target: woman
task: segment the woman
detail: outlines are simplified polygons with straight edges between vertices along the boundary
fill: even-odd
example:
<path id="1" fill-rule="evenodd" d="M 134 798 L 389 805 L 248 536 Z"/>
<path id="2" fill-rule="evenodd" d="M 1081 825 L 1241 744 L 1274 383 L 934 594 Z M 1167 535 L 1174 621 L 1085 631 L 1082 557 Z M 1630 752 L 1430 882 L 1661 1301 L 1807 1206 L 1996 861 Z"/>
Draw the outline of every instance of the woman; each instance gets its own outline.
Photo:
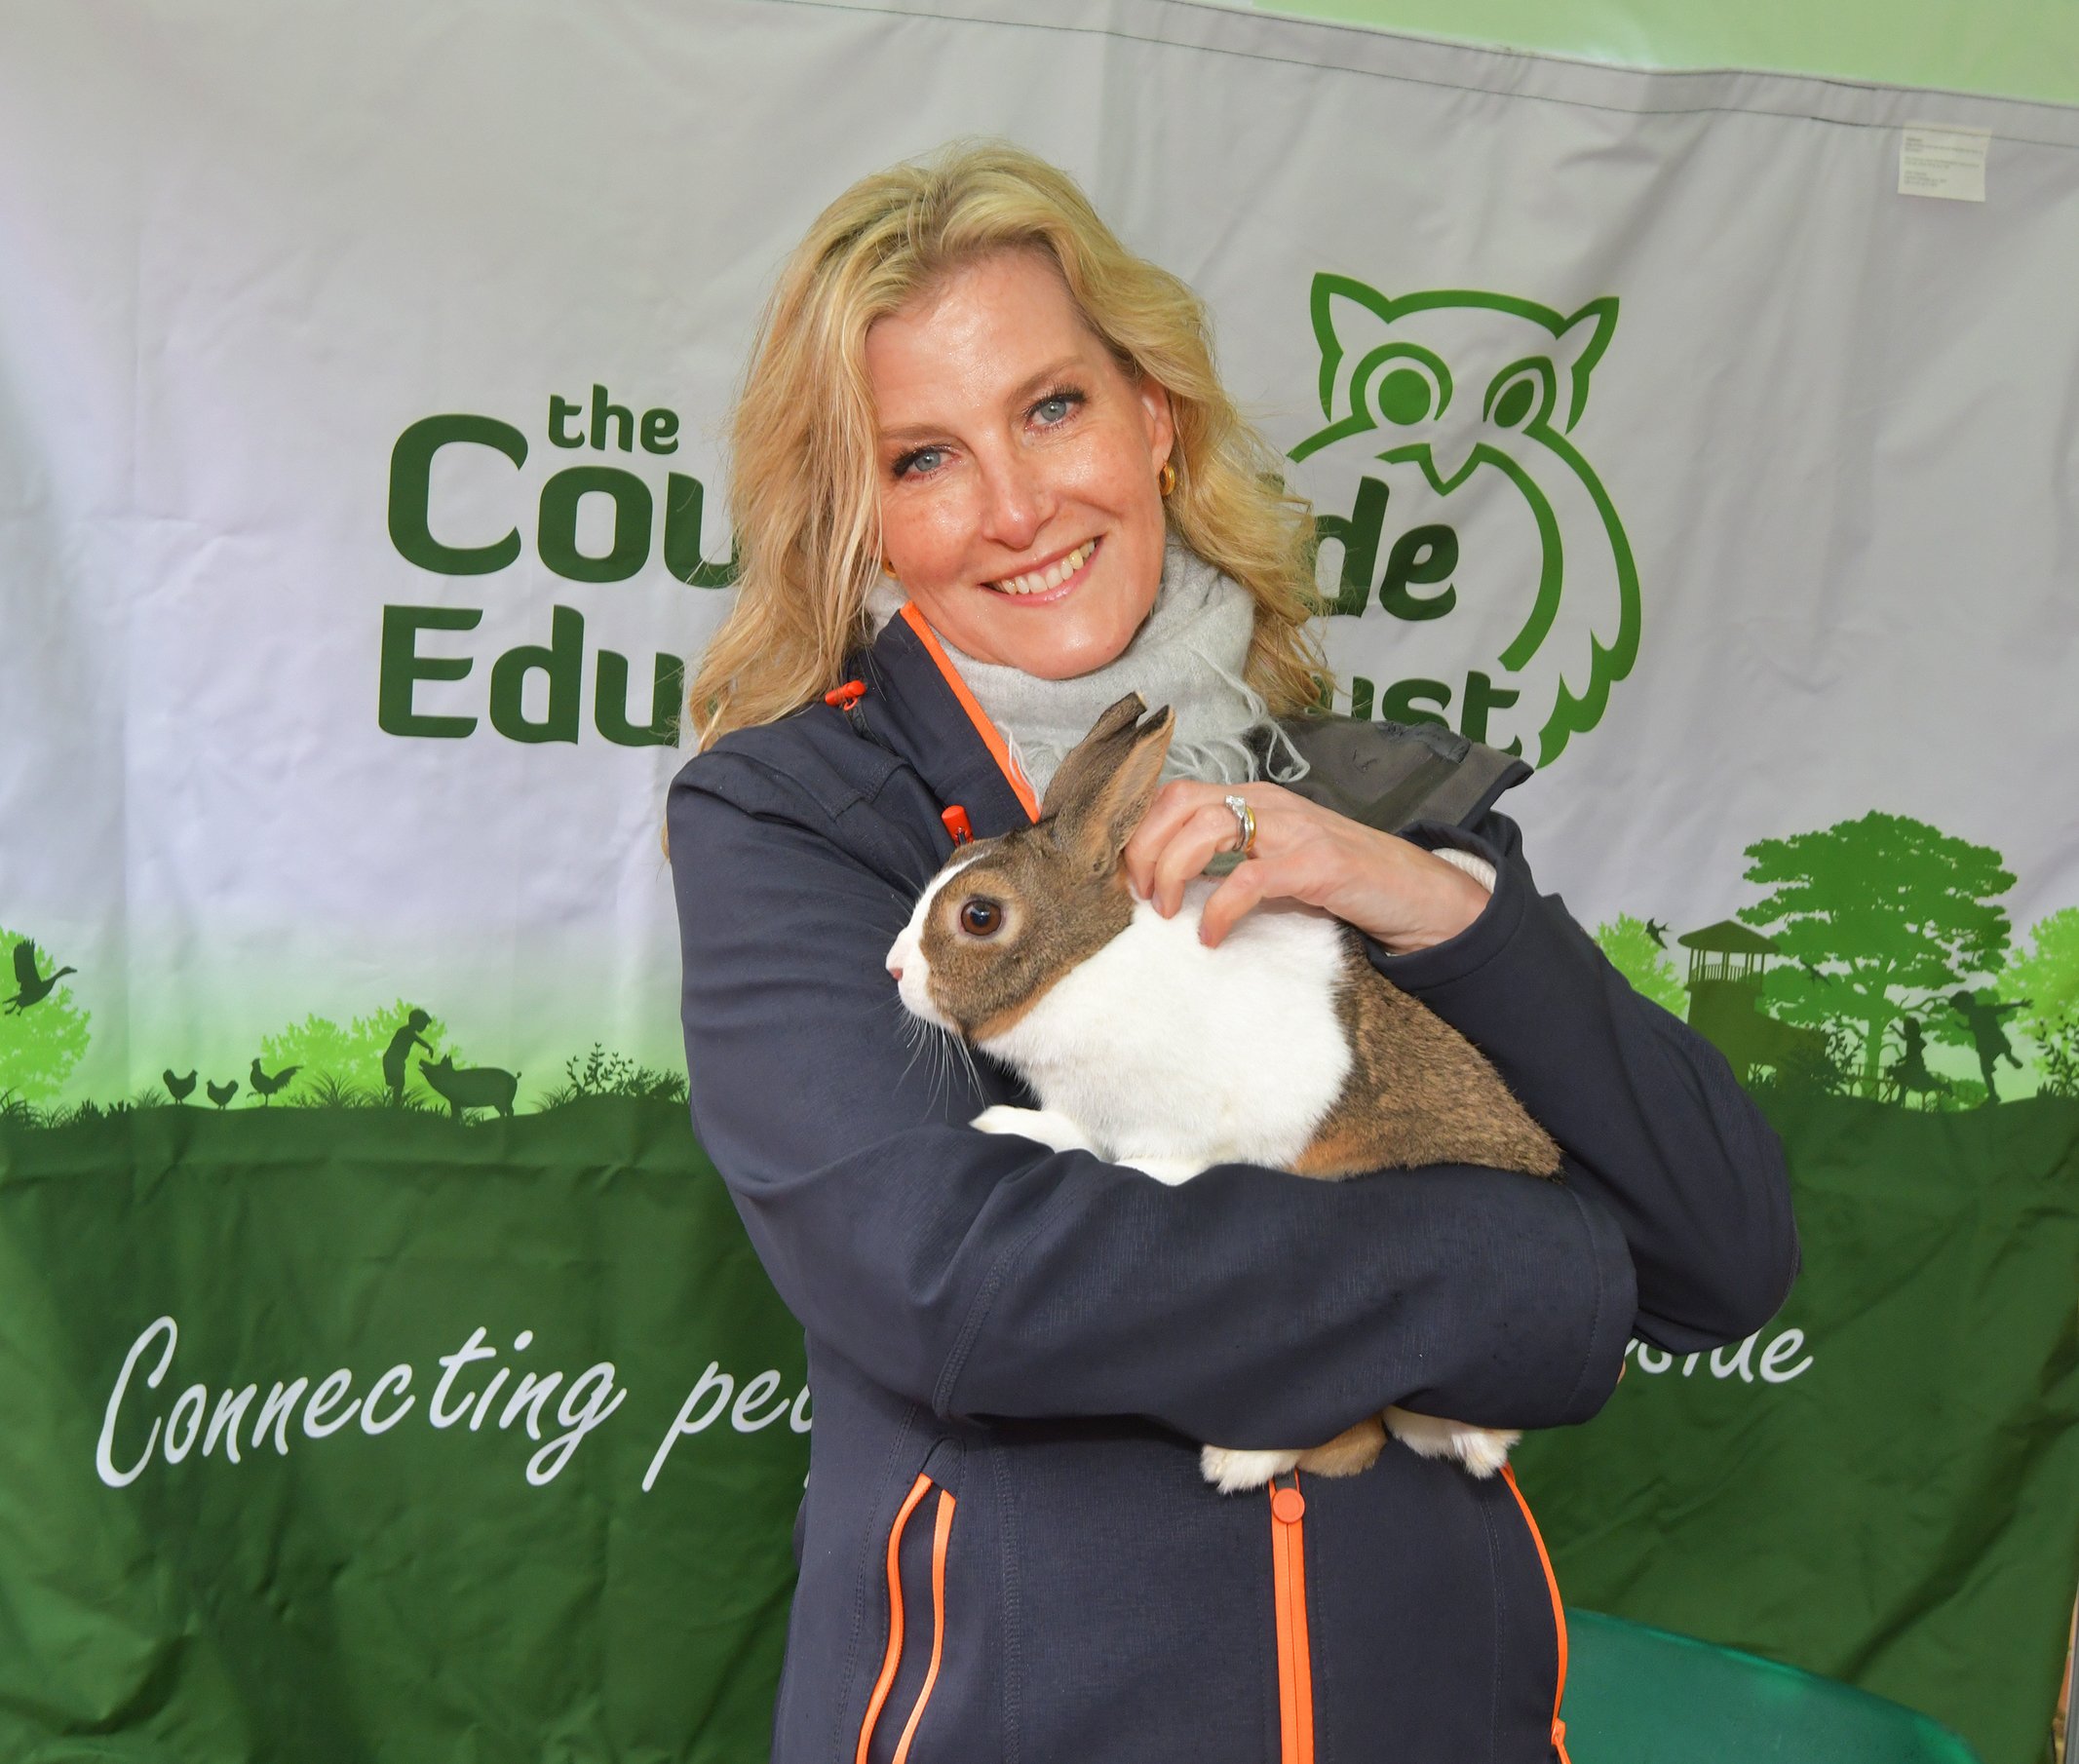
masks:
<path id="1" fill-rule="evenodd" d="M 1557 1597 L 1514 1485 L 1395 1448 L 1361 1476 L 1226 1497 L 1200 1478 L 1196 1448 L 1325 1440 L 1389 1403 L 1504 1428 L 1583 1421 L 1609 1396 L 1633 1330 L 1680 1352 L 1745 1336 L 1780 1304 L 1796 1261 L 1779 1147 L 1713 1050 L 1627 986 L 1524 867 L 1515 827 L 1487 805 L 1524 768 L 1447 739 L 1417 748 L 1381 727 L 1294 720 L 1315 695 L 1304 518 L 1215 381 L 1199 303 L 1172 277 L 1125 253 L 1064 175 L 1012 148 L 982 146 L 864 180 L 827 210 L 782 274 L 737 413 L 732 479 L 742 594 L 692 687 L 703 748 L 674 783 L 669 819 L 685 955 L 684 1016 L 695 1123 L 780 1293 L 805 1326 L 817 1417 L 774 1758 L 1063 1760 L 1546 1759 L 1559 1746 Z M 945 1072 L 914 1058 L 883 959 L 912 901 L 960 834 L 993 835 L 1030 817 L 1059 752 L 1130 685 L 1178 709 L 1178 766 L 1126 854 L 1134 886 L 1173 912 L 1184 882 L 1243 832 L 1227 795 L 1243 796 L 1254 838 L 1206 914 L 1210 941 L 1262 899 L 1309 901 L 1365 931 L 1381 969 L 1482 1047 L 1568 1155 L 1564 1186 L 1482 1169 L 1432 1169 L 1328 1184 L 1238 1165 L 1167 1188 L 1128 1170 L 965 1125 L 1015 1088 L 997 1068 Z M 1322 780 L 1354 739 L 1444 813 L 1390 832 L 1336 813 Z"/>

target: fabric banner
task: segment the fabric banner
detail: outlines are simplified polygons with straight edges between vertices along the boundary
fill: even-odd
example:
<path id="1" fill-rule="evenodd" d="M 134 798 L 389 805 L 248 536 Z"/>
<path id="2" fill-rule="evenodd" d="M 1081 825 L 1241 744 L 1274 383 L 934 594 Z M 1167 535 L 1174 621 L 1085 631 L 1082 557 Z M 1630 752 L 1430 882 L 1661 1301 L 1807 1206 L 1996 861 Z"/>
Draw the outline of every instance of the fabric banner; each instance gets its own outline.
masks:
<path id="1" fill-rule="evenodd" d="M 1632 979 L 1719 1044 L 1790 1146 L 1806 1269 L 1783 1315 L 1748 1344 L 1675 1360 L 1647 1342 L 1601 1418 L 1519 1450 L 1568 1599 L 1795 1662 L 1926 1709 L 2000 1764 L 2033 1761 L 2050 1720 L 2079 1555 L 2079 863 L 2056 758 L 2079 738 L 2079 111 L 1767 75 L 1646 75 L 1155 0 L 852 4 L 196 6 L 119 0 L 102 8 L 0 8 L 0 1754 L 10 1758 L 745 1758 L 763 1747 L 812 1416 L 800 1348 L 687 1124 L 670 880 L 658 838 L 687 666 L 726 609 L 733 571 L 720 433 L 767 288 L 791 242 L 851 178 L 961 134 L 1004 134 L 1068 168 L 1127 240 L 1206 296 L 1228 380 L 1313 502 L 1337 706 L 1364 716 L 1441 721 L 1538 763 L 1511 801 L 1533 863 Z"/>

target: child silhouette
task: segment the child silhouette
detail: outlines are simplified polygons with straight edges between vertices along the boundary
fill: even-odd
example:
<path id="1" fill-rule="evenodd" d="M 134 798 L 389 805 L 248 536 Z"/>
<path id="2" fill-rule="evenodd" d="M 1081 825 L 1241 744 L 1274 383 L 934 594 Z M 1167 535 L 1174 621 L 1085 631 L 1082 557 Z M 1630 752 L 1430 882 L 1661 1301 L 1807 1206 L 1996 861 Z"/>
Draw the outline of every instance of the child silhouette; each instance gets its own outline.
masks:
<path id="1" fill-rule="evenodd" d="M 1996 1005 L 1981 1003 L 1970 989 L 1960 989 L 1950 996 L 1949 1003 L 1964 1019 L 1976 1047 L 1989 1102 L 1999 1102 L 1994 1083 L 1994 1067 L 2001 1056 L 2018 1069 L 2023 1064 L 2012 1051 L 2001 1017 L 2024 1008 L 2028 1001 L 2012 1001 Z"/>
<path id="2" fill-rule="evenodd" d="M 420 1033 L 430 1024 L 430 1016 L 422 1010 L 413 1007 L 404 1022 L 393 1036 L 382 1056 L 382 1070 L 390 1094 L 391 1107 L 402 1107 L 409 1054 L 414 1043 L 429 1055 L 435 1051 Z"/>

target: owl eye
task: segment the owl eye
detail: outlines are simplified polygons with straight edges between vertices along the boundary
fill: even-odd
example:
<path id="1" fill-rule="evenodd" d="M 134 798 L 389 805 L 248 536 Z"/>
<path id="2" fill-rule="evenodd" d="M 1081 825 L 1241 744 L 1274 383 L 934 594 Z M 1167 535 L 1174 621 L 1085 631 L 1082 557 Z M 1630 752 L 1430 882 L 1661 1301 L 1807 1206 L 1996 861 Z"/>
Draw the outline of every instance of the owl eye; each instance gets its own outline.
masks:
<path id="1" fill-rule="evenodd" d="M 1441 366 L 1410 353 L 1389 361 L 1376 382 L 1374 396 L 1379 414 L 1385 421 L 1400 426 L 1412 426 L 1440 415 L 1448 398 L 1448 381 Z"/>
<path id="2" fill-rule="evenodd" d="M 1519 430 L 1533 420 L 1550 415 L 1555 388 L 1554 369 L 1550 360 L 1534 358 L 1506 366 L 1490 383 L 1483 403 L 1483 412 L 1492 424 L 1506 430 Z"/>
<path id="3" fill-rule="evenodd" d="M 962 930 L 972 937 L 985 939 L 993 936 L 1001 929 L 1004 919 L 1003 909 L 998 901 L 982 897 L 976 897 L 964 901 L 959 910 L 958 918 Z"/>
<path id="4" fill-rule="evenodd" d="M 1451 376 L 1443 360 L 1421 345 L 1405 342 L 1386 343 L 1364 359 L 1353 379 L 1355 408 L 1360 412 L 1375 412 L 1376 420 L 1407 428 L 1441 416 L 1452 398 Z"/>
<path id="5" fill-rule="evenodd" d="M 1380 413 L 1388 422 L 1409 427 L 1430 415 L 1434 402 L 1434 387 L 1425 375 L 1412 366 L 1401 366 L 1388 373 L 1379 385 L 1377 398 Z"/>

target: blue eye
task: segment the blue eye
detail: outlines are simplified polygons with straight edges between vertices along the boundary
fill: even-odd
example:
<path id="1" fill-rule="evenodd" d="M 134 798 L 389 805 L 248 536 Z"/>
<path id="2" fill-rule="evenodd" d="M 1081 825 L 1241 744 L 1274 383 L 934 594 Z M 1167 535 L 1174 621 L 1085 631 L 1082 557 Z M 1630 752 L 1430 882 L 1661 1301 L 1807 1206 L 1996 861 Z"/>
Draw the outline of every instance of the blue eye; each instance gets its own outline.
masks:
<path id="1" fill-rule="evenodd" d="M 924 447 L 903 454 L 894 463 L 891 474 L 898 479 L 914 475 L 928 475 L 937 469 L 943 450 L 937 447 Z"/>
<path id="2" fill-rule="evenodd" d="M 1086 399 L 1081 392 L 1068 388 L 1064 388 L 1044 398 L 1032 407 L 1030 415 L 1044 426 L 1054 426 L 1065 420 Z"/>

